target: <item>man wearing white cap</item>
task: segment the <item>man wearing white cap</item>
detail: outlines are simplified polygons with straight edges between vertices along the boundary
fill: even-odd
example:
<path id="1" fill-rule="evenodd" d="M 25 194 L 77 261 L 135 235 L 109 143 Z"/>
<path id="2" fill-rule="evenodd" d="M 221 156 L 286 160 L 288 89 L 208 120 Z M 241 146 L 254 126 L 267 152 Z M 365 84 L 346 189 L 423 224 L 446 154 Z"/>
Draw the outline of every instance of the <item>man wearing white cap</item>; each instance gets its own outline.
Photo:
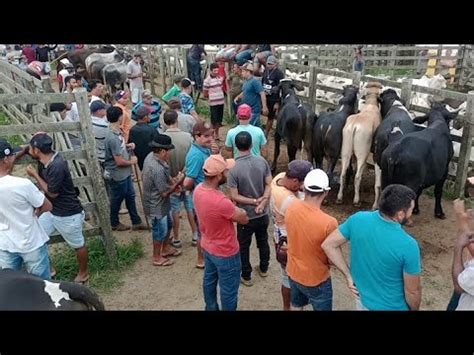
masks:
<path id="1" fill-rule="evenodd" d="M 288 206 L 285 217 L 288 240 L 288 261 L 286 269 L 289 279 L 291 291 L 291 305 L 293 309 L 303 309 L 306 305 L 311 304 L 314 310 L 322 310 L 327 311 L 332 310 L 332 286 L 330 274 L 329 260 L 321 246 L 324 241 L 338 226 L 337 220 L 321 210 L 321 205 L 330 190 L 328 176 L 322 169 L 314 169 L 307 174 L 304 180 L 305 197 L 303 201 L 296 199 Z"/>

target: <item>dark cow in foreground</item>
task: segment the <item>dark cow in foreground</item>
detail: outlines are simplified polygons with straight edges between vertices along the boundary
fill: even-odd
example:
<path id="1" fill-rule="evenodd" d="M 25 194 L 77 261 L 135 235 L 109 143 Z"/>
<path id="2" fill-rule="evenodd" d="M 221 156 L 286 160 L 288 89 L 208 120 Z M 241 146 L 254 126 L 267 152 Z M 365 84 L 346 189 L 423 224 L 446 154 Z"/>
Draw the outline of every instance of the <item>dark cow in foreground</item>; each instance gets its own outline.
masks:
<path id="1" fill-rule="evenodd" d="M 387 89 L 381 94 L 380 99 L 382 121 L 375 132 L 372 147 L 373 158 L 375 165 L 375 199 L 372 208 L 377 210 L 380 195 L 382 182 L 381 162 L 382 154 L 389 144 L 389 140 L 394 141 L 403 134 L 407 134 L 417 130 L 407 109 L 402 103 L 400 98 L 393 89 Z"/>
<path id="2" fill-rule="evenodd" d="M 127 62 L 125 57 L 116 50 L 109 53 L 93 53 L 87 57 L 85 63 L 88 74 L 91 79 L 97 79 L 103 81 L 104 84 L 110 86 L 112 94 L 120 86 L 123 90 L 123 85 L 127 79 Z"/>
<path id="3" fill-rule="evenodd" d="M 278 157 L 280 153 L 280 143 L 282 138 L 286 139 L 289 162 L 295 160 L 297 150 L 302 149 L 302 142 L 307 153 L 308 160 L 312 163 L 312 128 L 314 123 L 317 119 L 316 113 L 312 109 L 310 105 L 301 103 L 294 90 L 300 91 L 304 89 L 302 86 L 296 83 L 291 79 L 282 79 L 278 85 L 271 90 L 276 93 L 279 92 L 282 98 L 281 105 L 277 118 L 277 126 L 275 134 L 275 139 L 274 158 L 272 166 L 273 173 L 276 169 Z"/>
<path id="4" fill-rule="evenodd" d="M 350 85 L 344 87 L 342 97 L 339 101 L 339 105 L 335 111 L 320 113 L 318 120 L 313 129 L 313 137 L 312 141 L 313 151 L 313 156 L 315 160 L 315 168 L 323 169 L 323 159 L 326 158 L 328 162 L 327 173 L 331 184 L 333 181 L 333 172 L 340 155 L 342 144 L 342 137 L 343 129 L 346 123 L 347 117 L 355 112 L 355 105 L 357 101 L 358 87 Z"/>
<path id="5" fill-rule="evenodd" d="M 96 293 L 85 286 L 77 283 L 60 281 L 48 281 L 34 275 L 21 271 L 6 269 L 0 269 L 0 310 L 73 310 L 105 310 L 104 306 Z"/>
<path id="6" fill-rule="evenodd" d="M 457 112 L 449 112 L 442 103 L 434 103 L 429 113 L 425 116 L 414 118 L 413 123 L 423 123 L 428 120 L 428 127 L 423 130 L 402 135 L 397 141 L 392 143 L 383 151 L 381 160 L 382 178 L 382 189 L 391 184 L 397 183 L 410 187 L 417 195 L 413 212 L 415 214 L 419 213 L 418 199 L 424 189 L 435 184 L 435 218 L 445 219 L 445 215 L 442 209 L 441 201 L 443 186 L 448 174 L 448 166 L 454 152 L 449 126 L 449 122 L 456 117 Z"/>

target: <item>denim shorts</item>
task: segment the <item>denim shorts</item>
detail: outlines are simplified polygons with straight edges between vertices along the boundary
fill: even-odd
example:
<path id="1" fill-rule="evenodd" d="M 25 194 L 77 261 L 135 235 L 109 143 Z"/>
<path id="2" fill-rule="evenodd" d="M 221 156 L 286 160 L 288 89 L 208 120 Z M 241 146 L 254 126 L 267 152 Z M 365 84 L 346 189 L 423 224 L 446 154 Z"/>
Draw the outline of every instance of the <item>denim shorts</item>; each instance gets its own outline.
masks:
<path id="1" fill-rule="evenodd" d="M 172 213 L 180 212 L 181 208 L 181 204 L 183 203 L 185 207 L 186 211 L 190 212 L 194 209 L 192 192 L 184 192 L 184 191 L 180 193 L 175 193 L 171 194 L 170 198 L 171 208 Z"/>
<path id="2" fill-rule="evenodd" d="M 28 253 L 14 253 L 2 250 L 0 250 L 0 269 L 6 269 L 21 270 L 23 263 L 27 272 L 47 280 L 51 278 L 49 257 L 47 244 L 46 243 L 39 248 Z"/>
<path id="3" fill-rule="evenodd" d="M 172 221 L 171 217 L 169 215 L 165 216 L 160 219 L 156 217 L 152 217 L 151 222 L 152 220 L 152 235 L 153 241 L 162 242 L 164 242 L 169 235 L 170 232 L 172 227 Z"/>
<path id="4" fill-rule="evenodd" d="M 63 217 L 54 215 L 49 212 L 43 213 L 39 218 L 39 223 L 48 235 L 51 236 L 56 231 L 58 231 L 66 242 L 74 249 L 79 249 L 85 245 L 85 241 L 83 233 L 83 225 L 85 217 L 84 210 L 83 212 L 70 216 Z"/>
<path id="5" fill-rule="evenodd" d="M 301 308 L 311 303 L 313 310 L 324 311 L 332 311 L 332 299 L 333 295 L 332 288 L 331 277 L 327 280 L 316 286 L 309 287 L 298 283 L 293 280 L 289 277 L 291 292 L 291 306 Z"/>

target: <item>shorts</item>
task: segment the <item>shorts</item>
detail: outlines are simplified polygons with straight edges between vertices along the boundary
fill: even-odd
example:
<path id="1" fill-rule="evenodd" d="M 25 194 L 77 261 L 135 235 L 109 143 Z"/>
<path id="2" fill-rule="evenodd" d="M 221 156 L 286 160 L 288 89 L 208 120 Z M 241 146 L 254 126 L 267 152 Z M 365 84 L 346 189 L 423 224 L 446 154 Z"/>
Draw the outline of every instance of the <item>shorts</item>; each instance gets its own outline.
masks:
<path id="1" fill-rule="evenodd" d="M 70 216 L 56 216 L 49 212 L 43 213 L 38 220 L 40 224 L 47 234 L 50 236 L 55 232 L 59 232 L 63 238 L 72 248 L 77 249 L 81 248 L 85 245 L 85 241 L 83 233 L 83 225 L 85 217 L 84 211 Z"/>
<path id="2" fill-rule="evenodd" d="M 180 212 L 181 208 L 181 204 L 183 203 L 186 210 L 186 211 L 190 212 L 194 210 L 193 199 L 192 192 L 187 192 L 183 191 L 183 192 L 171 194 L 170 198 L 171 208 L 171 212 L 174 213 Z"/>
<path id="3" fill-rule="evenodd" d="M 165 216 L 160 219 L 156 217 L 152 217 L 151 221 L 152 223 L 152 235 L 153 241 L 162 242 L 164 242 L 170 234 L 172 227 L 172 221 L 171 217 L 168 215 L 166 216 Z"/>
<path id="4" fill-rule="evenodd" d="M 210 119 L 212 124 L 214 125 L 219 124 L 221 125 L 223 120 L 224 106 L 225 105 L 217 105 L 213 106 L 210 106 L 210 112 L 211 116 Z"/>
<path id="5" fill-rule="evenodd" d="M 333 297 L 331 278 L 327 280 L 316 286 L 305 286 L 295 281 L 290 278 L 291 298 L 291 306 L 301 308 L 311 303 L 313 310 L 324 311 L 332 311 L 332 295 Z"/>
<path id="6" fill-rule="evenodd" d="M 27 272 L 47 280 L 51 278 L 49 257 L 47 244 L 45 243 L 40 247 L 28 253 L 19 253 L 0 250 L 0 269 L 6 269 L 21 270 L 22 264 L 24 264 Z"/>

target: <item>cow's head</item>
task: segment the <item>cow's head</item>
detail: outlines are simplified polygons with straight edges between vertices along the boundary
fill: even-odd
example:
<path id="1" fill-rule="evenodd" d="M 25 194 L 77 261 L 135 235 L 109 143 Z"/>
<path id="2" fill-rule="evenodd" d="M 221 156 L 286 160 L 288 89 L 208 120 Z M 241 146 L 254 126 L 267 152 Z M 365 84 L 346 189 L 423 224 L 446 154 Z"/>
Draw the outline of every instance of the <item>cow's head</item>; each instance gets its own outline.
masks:
<path id="1" fill-rule="evenodd" d="M 271 89 L 271 93 L 274 94 L 281 92 L 281 95 L 284 99 L 288 94 L 293 93 L 294 95 L 294 90 L 300 91 L 304 90 L 304 88 L 301 84 L 296 82 L 292 79 L 286 78 L 288 79 L 282 79 L 279 84 Z"/>
<path id="2" fill-rule="evenodd" d="M 343 87 L 342 97 L 339 101 L 339 104 L 345 104 L 354 105 L 357 99 L 359 89 L 357 86 L 351 85 L 347 85 Z"/>

